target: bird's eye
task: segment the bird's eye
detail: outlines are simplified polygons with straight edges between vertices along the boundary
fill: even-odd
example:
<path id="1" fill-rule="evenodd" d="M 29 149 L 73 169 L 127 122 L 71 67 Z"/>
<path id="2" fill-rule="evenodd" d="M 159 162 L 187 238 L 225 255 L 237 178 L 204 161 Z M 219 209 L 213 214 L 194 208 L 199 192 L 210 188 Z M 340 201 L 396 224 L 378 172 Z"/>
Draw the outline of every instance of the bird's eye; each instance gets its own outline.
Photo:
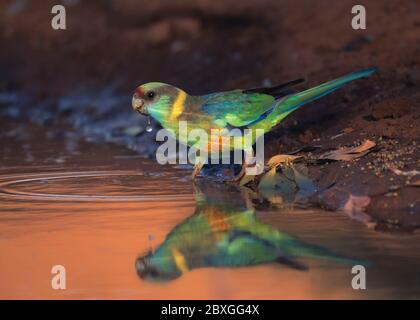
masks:
<path id="1" fill-rule="evenodd" d="M 151 91 L 147 92 L 147 97 L 151 99 L 154 98 L 155 94 L 155 92 L 154 91 Z"/>

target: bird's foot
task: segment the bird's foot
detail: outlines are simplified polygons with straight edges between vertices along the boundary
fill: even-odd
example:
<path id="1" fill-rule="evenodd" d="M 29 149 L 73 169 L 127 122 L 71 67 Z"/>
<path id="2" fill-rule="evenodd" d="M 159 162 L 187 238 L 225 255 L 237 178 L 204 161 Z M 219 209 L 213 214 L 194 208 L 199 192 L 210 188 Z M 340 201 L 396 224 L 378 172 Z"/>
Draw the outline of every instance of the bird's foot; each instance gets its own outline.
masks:
<path id="1" fill-rule="evenodd" d="M 204 165 L 203 163 L 197 163 L 196 165 L 195 163 L 194 169 L 191 175 L 191 178 L 194 180 L 200 173 Z"/>
<path id="2" fill-rule="evenodd" d="M 246 166 L 247 168 L 246 164 L 243 164 L 241 167 L 241 171 L 231 179 L 229 180 L 228 181 L 232 183 L 236 183 L 240 182 L 243 177 L 246 173 Z"/>

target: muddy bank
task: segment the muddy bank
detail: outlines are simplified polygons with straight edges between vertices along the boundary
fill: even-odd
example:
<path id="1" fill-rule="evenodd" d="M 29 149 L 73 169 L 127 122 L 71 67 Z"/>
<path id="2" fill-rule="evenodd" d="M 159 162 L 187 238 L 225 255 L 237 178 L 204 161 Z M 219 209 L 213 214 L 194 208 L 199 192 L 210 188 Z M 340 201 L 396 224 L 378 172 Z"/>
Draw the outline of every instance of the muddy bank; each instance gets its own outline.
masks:
<path id="1" fill-rule="evenodd" d="M 367 29 L 355 31 L 350 26 L 352 1 L 342 1 L 333 5 L 328 1 L 281 1 L 157 1 L 139 6 L 137 1 L 65 1 L 68 16 L 67 31 L 53 31 L 50 26 L 52 1 L 35 2 L 17 0 L 1 2 L 0 7 L 0 47 L 0 124 L 7 123 L 11 117 L 23 125 L 15 134 L 22 134 L 26 122 L 35 122 L 54 134 L 57 140 L 76 135 L 97 143 L 112 142 L 127 147 L 146 157 L 153 156 L 156 146 L 153 135 L 145 132 L 145 120 L 133 114 L 130 108 L 131 92 L 138 84 L 156 80 L 173 84 L 195 94 L 272 84 L 301 77 L 308 81 L 299 87 L 307 88 L 346 73 L 370 66 L 378 66 L 379 72 L 368 79 L 356 82 L 294 113 L 266 138 L 266 156 L 293 151 L 305 145 L 322 147 L 318 152 L 354 145 L 366 139 L 375 140 L 378 149 L 353 162 L 331 162 L 320 165 L 309 165 L 309 176 L 319 187 L 371 198 L 365 212 L 380 223 L 380 229 L 412 230 L 420 225 L 419 187 L 408 186 L 417 178 L 395 173 L 392 168 L 404 171 L 419 170 L 420 118 L 420 31 L 419 4 L 415 1 L 362 1 L 367 10 Z"/>

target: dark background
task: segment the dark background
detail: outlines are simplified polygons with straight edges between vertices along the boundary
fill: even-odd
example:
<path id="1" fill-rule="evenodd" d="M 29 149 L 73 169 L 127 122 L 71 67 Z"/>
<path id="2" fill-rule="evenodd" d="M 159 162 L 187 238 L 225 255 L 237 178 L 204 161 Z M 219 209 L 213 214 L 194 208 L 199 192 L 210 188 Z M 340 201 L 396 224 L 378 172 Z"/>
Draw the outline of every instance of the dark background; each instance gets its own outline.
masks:
<path id="1" fill-rule="evenodd" d="M 202 0 L 198 1 L 178 0 L 138 1 L 133 0 L 51 1 L 2 0 L 0 6 L 0 47 L 0 90 L 5 91 L 24 91 L 31 94 L 34 102 L 50 97 L 60 96 L 89 87 L 100 90 L 113 83 L 117 91 L 128 96 L 137 85 L 151 81 L 167 82 L 180 87 L 191 93 L 205 93 L 227 89 L 273 84 L 300 77 L 308 79 L 305 87 L 369 66 L 377 66 L 381 73 L 371 82 L 359 82 L 324 100 L 316 107 L 297 112 L 296 119 L 305 119 L 308 114 L 312 120 L 323 125 L 307 127 L 313 136 L 319 135 L 318 130 L 329 126 L 328 117 L 337 114 L 337 109 L 345 108 L 347 121 L 371 110 L 366 102 L 376 96 L 378 100 L 402 98 L 418 103 L 415 87 L 420 79 L 420 30 L 419 5 L 417 1 L 375 1 L 357 2 L 365 5 L 367 12 L 367 30 L 352 30 L 351 25 L 353 1 L 273 1 L 269 0 L 219 1 Z M 51 28 L 51 7 L 59 2 L 67 7 L 67 31 L 56 31 Z M 418 137 L 417 131 L 406 127 L 403 131 L 398 129 L 382 128 L 389 136 Z M 411 109 L 402 104 L 403 113 Z M 371 125 L 368 121 L 361 126 Z"/>

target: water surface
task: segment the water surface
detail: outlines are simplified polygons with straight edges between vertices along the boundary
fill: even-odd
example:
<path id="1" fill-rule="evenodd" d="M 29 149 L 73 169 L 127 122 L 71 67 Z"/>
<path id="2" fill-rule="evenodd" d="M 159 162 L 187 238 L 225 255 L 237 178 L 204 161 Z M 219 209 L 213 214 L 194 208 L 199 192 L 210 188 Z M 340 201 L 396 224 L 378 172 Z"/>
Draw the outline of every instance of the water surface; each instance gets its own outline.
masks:
<path id="1" fill-rule="evenodd" d="M 159 166 L 153 160 L 145 160 L 122 148 L 107 145 L 91 144 L 76 140 L 49 138 L 41 134 L 32 133 L 30 140 L 13 137 L 4 139 L 0 178 L 0 298 L 109 298 L 148 299 L 181 298 L 257 299 L 262 298 L 420 298 L 420 234 L 391 234 L 376 232 L 342 214 L 287 206 L 275 209 L 255 202 L 255 195 L 238 188 L 204 181 L 193 184 L 189 179 L 190 170 Z M 356 263 L 366 264 L 367 290 L 353 290 L 351 268 Z M 55 265 L 65 265 L 67 276 L 67 290 L 51 289 L 51 268 Z"/>

